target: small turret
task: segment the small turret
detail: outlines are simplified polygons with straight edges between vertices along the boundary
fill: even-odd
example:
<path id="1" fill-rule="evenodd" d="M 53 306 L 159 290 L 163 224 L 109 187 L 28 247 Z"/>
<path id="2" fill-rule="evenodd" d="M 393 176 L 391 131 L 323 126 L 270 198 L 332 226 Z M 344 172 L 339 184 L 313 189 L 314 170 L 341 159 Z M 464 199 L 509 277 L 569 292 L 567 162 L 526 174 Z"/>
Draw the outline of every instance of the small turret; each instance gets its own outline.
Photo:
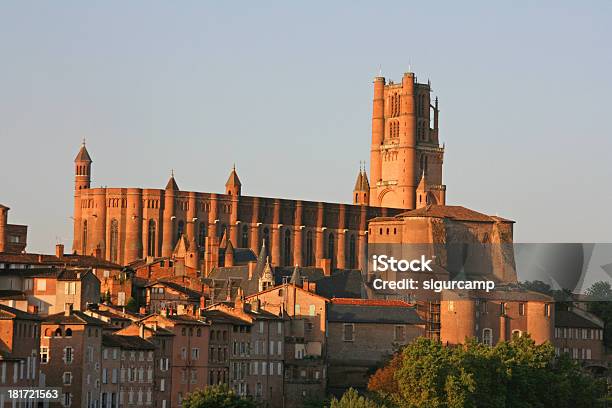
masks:
<path id="1" fill-rule="evenodd" d="M 358 205 L 369 205 L 369 201 L 370 187 L 367 175 L 365 171 L 365 163 L 360 163 L 360 167 L 357 179 L 354 187 L 353 194 L 353 204 Z"/>
<path id="2" fill-rule="evenodd" d="M 427 184 L 425 175 L 425 171 L 423 170 L 422 176 L 416 190 L 416 209 L 421 208 L 426 206 L 429 204 L 427 188 Z"/>
<path id="3" fill-rule="evenodd" d="M 82 145 L 74 161 L 75 165 L 75 190 L 89 189 L 91 180 L 91 168 L 92 160 L 86 148 L 85 141 L 84 139 Z"/>
<path id="4" fill-rule="evenodd" d="M 259 279 L 259 291 L 263 291 L 269 288 L 274 286 L 274 278 L 271 266 L 269 261 L 269 257 L 267 257 L 265 266 L 262 274 Z"/>
<path id="5" fill-rule="evenodd" d="M 179 191 L 179 188 L 174 177 L 174 170 L 171 171 L 171 176 L 164 190 Z"/>
<path id="6" fill-rule="evenodd" d="M 235 165 L 234 165 L 227 181 L 225 185 L 226 189 L 226 194 L 228 195 L 241 196 L 241 183 L 239 178 L 237 174 Z"/>
<path id="7" fill-rule="evenodd" d="M 227 244 L 225 249 L 224 260 L 224 266 L 226 267 L 230 267 L 234 266 L 234 248 L 232 244 L 231 240 L 227 240 Z"/>
<path id="8" fill-rule="evenodd" d="M 301 286 L 301 282 L 302 280 L 298 265 L 295 265 L 290 281 L 290 283 L 297 286 Z"/>

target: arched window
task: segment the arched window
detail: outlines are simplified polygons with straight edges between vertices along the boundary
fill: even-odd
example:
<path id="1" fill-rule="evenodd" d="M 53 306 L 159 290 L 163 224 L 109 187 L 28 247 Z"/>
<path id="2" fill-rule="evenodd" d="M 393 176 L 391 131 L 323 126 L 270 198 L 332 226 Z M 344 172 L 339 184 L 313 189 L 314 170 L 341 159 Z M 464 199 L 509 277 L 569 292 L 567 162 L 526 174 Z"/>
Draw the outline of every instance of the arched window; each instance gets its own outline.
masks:
<path id="1" fill-rule="evenodd" d="M 306 261 L 305 266 L 314 266 L 314 253 L 313 236 L 312 231 L 308 231 L 306 237 Z"/>
<path id="2" fill-rule="evenodd" d="M 148 224 L 147 247 L 147 255 L 150 256 L 156 256 L 156 224 L 155 220 L 151 219 Z"/>
<path id="3" fill-rule="evenodd" d="M 516 329 L 514 330 L 512 330 L 512 338 L 514 339 L 515 337 L 518 338 L 522 336 L 522 332 L 520 330 Z"/>
<path id="4" fill-rule="evenodd" d="M 178 222 L 177 230 L 176 241 L 174 242 L 178 242 L 179 238 L 180 239 L 184 232 L 184 220 L 183 222 L 182 220 Z"/>
<path id="5" fill-rule="evenodd" d="M 332 269 L 333 268 L 335 261 L 335 250 L 334 245 L 335 245 L 333 232 L 328 235 L 327 256 L 327 258 L 331 260 Z"/>
<path id="6" fill-rule="evenodd" d="M 492 329 L 488 328 L 484 328 L 482 334 L 482 340 L 483 344 L 490 346 L 494 345 L 493 344 L 492 331 Z"/>
<path id="7" fill-rule="evenodd" d="M 242 228 L 241 239 L 241 247 L 244 248 L 248 248 L 249 246 L 249 230 L 248 225 L 244 224 Z"/>
<path id="8" fill-rule="evenodd" d="M 57 328 L 54 333 L 54 337 L 60 337 L 62 336 L 62 332 L 61 328 Z"/>
<path id="9" fill-rule="evenodd" d="M 350 235 L 349 246 L 349 263 L 348 267 L 351 269 L 355 269 L 356 267 L 356 240 L 354 235 Z"/>
<path id="10" fill-rule="evenodd" d="M 67 328 L 65 332 L 65 337 L 72 337 L 72 330 L 71 328 Z"/>
<path id="11" fill-rule="evenodd" d="M 82 253 L 83 255 L 87 255 L 87 237 L 88 229 L 87 220 L 84 220 L 83 222 L 82 237 Z"/>
<path id="12" fill-rule="evenodd" d="M 111 262 L 117 262 L 118 258 L 119 230 L 119 225 L 117 219 L 111 219 L 110 240 L 110 258 Z"/>
<path id="13" fill-rule="evenodd" d="M 198 236 L 198 244 L 201 248 L 205 246 L 207 231 L 206 230 L 206 223 L 202 221 L 199 225 Z"/>
<path id="14" fill-rule="evenodd" d="M 292 250 L 291 243 L 291 231 L 290 229 L 286 229 L 284 233 L 284 238 L 283 259 L 283 264 L 287 266 L 291 266 L 291 254 Z"/>
<path id="15" fill-rule="evenodd" d="M 265 227 L 263 231 L 263 241 L 268 251 L 270 250 L 270 232 L 268 227 Z"/>

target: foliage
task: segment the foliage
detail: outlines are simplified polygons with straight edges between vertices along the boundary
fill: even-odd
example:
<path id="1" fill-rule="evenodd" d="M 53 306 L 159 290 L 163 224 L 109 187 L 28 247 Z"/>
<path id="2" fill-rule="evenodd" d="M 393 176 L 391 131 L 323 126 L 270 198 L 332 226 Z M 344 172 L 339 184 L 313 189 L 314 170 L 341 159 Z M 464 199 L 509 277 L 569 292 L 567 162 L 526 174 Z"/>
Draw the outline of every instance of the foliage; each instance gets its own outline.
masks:
<path id="1" fill-rule="evenodd" d="M 131 312 L 136 313 L 137 313 L 139 308 L 137 303 L 135 299 L 132 297 L 130 297 L 126 305 L 126 309 Z"/>
<path id="2" fill-rule="evenodd" d="M 258 405 L 252 400 L 241 397 L 235 394 L 235 392 L 226 385 L 214 385 L 206 388 L 202 390 L 198 390 L 190 394 L 183 400 L 182 405 L 183 408 L 256 408 Z"/>
<path id="3" fill-rule="evenodd" d="M 439 342 L 423 338 L 417 340 L 403 349 L 397 360 L 393 359 L 388 366 L 378 371 L 370 381 L 368 388 L 384 397 L 394 405 L 403 408 L 429 407 L 433 408 L 488 407 L 589 407 L 605 393 L 605 385 L 582 372 L 579 366 L 566 356 L 555 358 L 554 349 L 549 343 L 538 345 L 527 335 L 522 337 L 514 337 L 511 342 L 501 342 L 493 348 L 470 340 L 465 346 L 451 347 L 444 346 Z"/>
<path id="4" fill-rule="evenodd" d="M 604 321 L 604 340 L 607 347 L 612 347 L 612 286 L 610 282 L 600 281 L 595 283 L 585 291 L 586 295 L 590 296 L 598 300 L 597 301 L 593 301 L 588 304 L 588 310 L 600 318 Z"/>
<path id="5" fill-rule="evenodd" d="M 351 388 L 342 395 L 340 400 L 333 398 L 330 405 L 330 408 L 385 408 L 385 405 L 379 405 L 378 403 L 363 396 L 360 396 L 356 390 Z"/>

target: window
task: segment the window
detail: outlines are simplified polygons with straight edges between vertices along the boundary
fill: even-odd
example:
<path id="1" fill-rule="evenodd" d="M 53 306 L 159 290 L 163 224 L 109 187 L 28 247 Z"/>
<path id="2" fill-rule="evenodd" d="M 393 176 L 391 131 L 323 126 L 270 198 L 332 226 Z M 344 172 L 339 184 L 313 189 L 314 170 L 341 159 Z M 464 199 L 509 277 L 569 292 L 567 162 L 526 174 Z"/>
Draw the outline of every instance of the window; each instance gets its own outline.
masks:
<path id="1" fill-rule="evenodd" d="M 64 399 L 63 404 L 66 408 L 67 407 L 71 406 L 72 398 L 72 396 L 70 392 L 66 392 L 65 394 L 64 392 Z"/>
<path id="2" fill-rule="evenodd" d="M 308 231 L 306 237 L 306 259 L 305 266 L 313 266 L 314 264 L 314 249 L 312 231 Z"/>
<path id="3" fill-rule="evenodd" d="M 72 330 L 71 328 L 67 328 L 65 331 L 65 337 L 72 337 Z"/>
<path id="4" fill-rule="evenodd" d="M 284 232 L 284 238 L 283 259 L 283 264 L 286 266 L 291 266 L 291 249 L 292 251 L 291 242 L 291 232 L 288 228 Z"/>
<path id="5" fill-rule="evenodd" d="M 192 357 L 191 355 L 192 360 L 198 360 L 199 356 L 199 348 L 192 348 Z"/>
<path id="6" fill-rule="evenodd" d="M 356 261 L 356 243 L 355 236 L 351 235 L 349 242 L 349 257 L 348 268 L 351 269 L 355 269 L 357 264 Z"/>
<path id="7" fill-rule="evenodd" d="M 118 262 L 118 254 L 119 232 L 119 225 L 117 219 L 111 219 L 110 238 L 110 258 L 111 262 Z"/>
<path id="8" fill-rule="evenodd" d="M 506 315 L 507 311 L 507 304 L 505 302 L 501 302 L 500 305 L 500 314 L 502 315 Z"/>
<path id="9" fill-rule="evenodd" d="M 448 301 L 448 311 L 453 312 L 454 310 L 454 301 Z"/>
<path id="10" fill-rule="evenodd" d="M 87 255 L 87 239 L 88 229 L 87 220 L 84 220 L 83 222 L 82 237 L 82 253 L 83 255 Z"/>
<path id="11" fill-rule="evenodd" d="M 64 293 L 67 295 L 72 295 L 76 294 L 76 282 L 72 281 L 68 282 L 65 282 L 64 285 Z"/>
<path id="12" fill-rule="evenodd" d="M 309 305 L 309 315 L 311 316 L 315 316 L 316 310 L 315 305 Z"/>
<path id="13" fill-rule="evenodd" d="M 64 372 L 63 377 L 63 383 L 64 385 L 68 385 L 72 384 L 72 376 L 71 372 Z"/>
<path id="14" fill-rule="evenodd" d="M 74 357 L 73 348 L 68 346 L 64 348 L 64 356 L 63 358 L 65 363 L 68 364 L 72 363 Z"/>
<path id="15" fill-rule="evenodd" d="M 332 268 L 333 268 L 335 264 L 334 260 L 335 250 L 334 244 L 335 246 L 334 237 L 334 236 L 331 232 L 328 236 L 327 254 L 327 258 L 331 260 L 331 264 Z"/>
<path id="16" fill-rule="evenodd" d="M 525 303 L 519 303 L 519 314 L 520 316 L 524 316 L 525 314 Z"/>
<path id="17" fill-rule="evenodd" d="M 156 224 L 155 220 L 151 219 L 152 220 L 149 220 L 148 228 L 147 243 L 147 255 L 150 256 L 156 256 Z"/>
<path id="18" fill-rule="evenodd" d="M 488 328 L 485 328 L 484 330 L 483 328 L 482 339 L 483 344 L 490 346 L 492 346 L 493 342 L 492 335 L 492 329 Z"/>
<path id="19" fill-rule="evenodd" d="M 33 288 L 33 279 L 24 279 L 24 283 L 23 287 L 24 291 L 31 291 Z"/>
<path id="20" fill-rule="evenodd" d="M 512 330 L 512 338 L 516 337 L 518 337 L 516 338 L 521 337 L 522 333 L 520 330 L 516 329 L 514 330 Z"/>
<path id="21" fill-rule="evenodd" d="M 46 279 L 37 279 L 36 282 L 37 290 L 42 292 L 45 291 L 46 291 Z"/>
<path id="22" fill-rule="evenodd" d="M 551 305 L 549 304 L 545 304 L 545 308 L 544 310 L 545 316 L 550 317 L 551 315 Z"/>
<path id="23" fill-rule="evenodd" d="M 343 324 L 343 341 L 347 342 L 351 342 L 354 341 L 354 324 L 350 323 L 346 324 Z"/>
<path id="24" fill-rule="evenodd" d="M 41 364 L 45 364 L 48 363 L 49 351 L 48 347 L 41 347 L 40 352 L 40 360 Z"/>
<path id="25" fill-rule="evenodd" d="M 295 307 L 295 315 L 300 315 L 301 313 L 301 308 L 299 304 L 296 304 Z"/>
<path id="26" fill-rule="evenodd" d="M 395 326 L 394 339 L 396 341 L 404 341 L 405 339 L 405 326 L 401 325 L 397 325 Z"/>
<path id="27" fill-rule="evenodd" d="M 249 246 L 248 227 L 247 225 L 243 225 L 242 229 L 241 240 L 241 247 L 244 248 L 248 248 Z"/>

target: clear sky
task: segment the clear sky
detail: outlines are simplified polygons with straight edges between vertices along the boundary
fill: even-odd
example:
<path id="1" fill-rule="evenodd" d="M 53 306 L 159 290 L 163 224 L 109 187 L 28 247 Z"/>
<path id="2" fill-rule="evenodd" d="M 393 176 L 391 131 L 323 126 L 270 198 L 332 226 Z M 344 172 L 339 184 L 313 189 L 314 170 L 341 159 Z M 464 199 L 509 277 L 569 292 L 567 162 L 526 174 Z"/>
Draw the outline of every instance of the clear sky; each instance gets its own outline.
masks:
<path id="1" fill-rule="evenodd" d="M 29 250 L 51 252 L 56 240 L 72 245 L 73 160 L 84 136 L 93 161 L 93 186 L 163 188 L 173 167 L 180 189 L 222 192 L 232 164 L 236 163 L 245 194 L 349 203 L 360 160 L 368 160 L 371 124 L 372 80 L 381 66 L 384 75 L 397 81 L 410 66 L 421 82 L 431 78 L 434 94 L 440 98 L 441 140 L 446 143 L 445 174 L 448 202 L 516 220 L 516 242 L 612 242 L 611 183 L 612 1 L 490 2 L 200 2 L 136 1 L 82 2 L 3 1 L 0 5 L 0 202 L 11 207 L 10 222 L 29 224 Z"/>

